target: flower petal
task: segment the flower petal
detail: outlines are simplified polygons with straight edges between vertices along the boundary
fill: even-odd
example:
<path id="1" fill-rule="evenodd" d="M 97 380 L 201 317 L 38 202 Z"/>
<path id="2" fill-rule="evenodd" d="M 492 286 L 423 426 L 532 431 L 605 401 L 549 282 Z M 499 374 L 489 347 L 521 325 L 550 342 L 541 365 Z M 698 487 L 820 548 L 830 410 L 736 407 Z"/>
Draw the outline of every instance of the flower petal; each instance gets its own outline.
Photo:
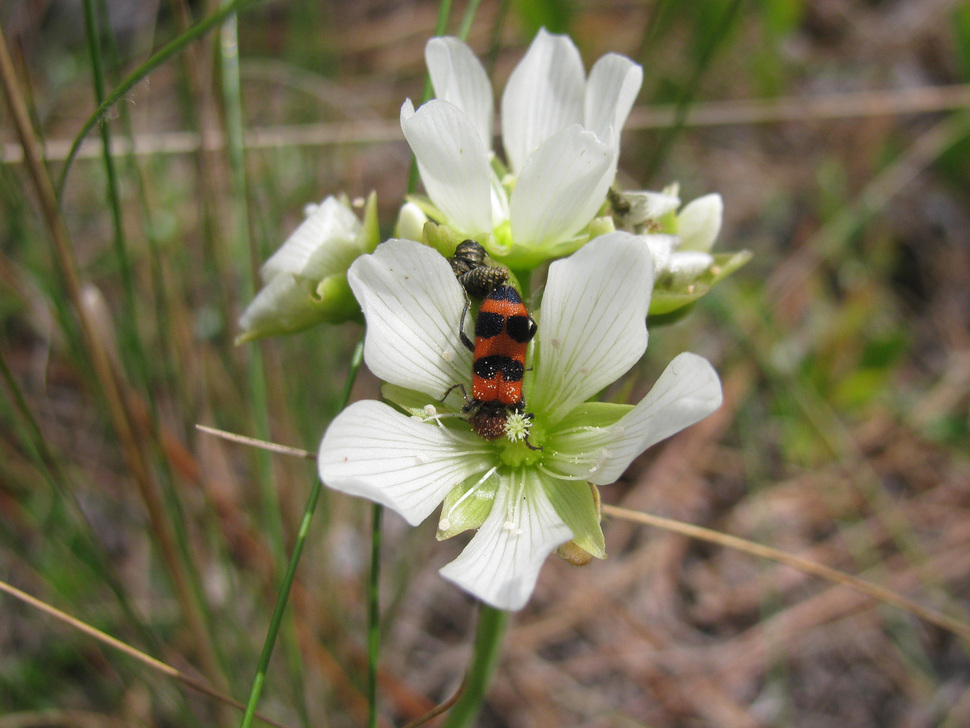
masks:
<path id="1" fill-rule="evenodd" d="M 367 320 L 364 354 L 368 368 L 382 380 L 424 393 L 437 400 L 456 383 L 470 381 L 471 354 L 460 342 L 458 329 L 464 302 L 463 292 L 445 258 L 431 248 L 412 241 L 391 240 L 379 246 L 373 254 L 359 257 L 350 268 L 348 280 Z"/>
<path id="2" fill-rule="evenodd" d="M 520 469 L 502 477 L 505 481 L 498 488 L 495 501 L 488 518 L 460 555 L 440 570 L 442 575 L 481 600 L 499 609 L 518 610 L 524 606 L 533 592 L 541 566 L 549 554 L 558 546 L 571 538 L 572 532 L 556 512 L 532 470 Z"/>
<path id="3" fill-rule="evenodd" d="M 490 149 L 492 141 L 493 93 L 486 71 L 471 49 L 462 41 L 453 37 L 437 37 L 428 41 L 425 50 L 425 58 L 436 98 L 450 102 L 460 109 L 472 123 L 480 136 L 486 149 Z"/>
<path id="4" fill-rule="evenodd" d="M 331 195 L 318 205 L 261 268 L 261 276 L 266 284 L 281 273 L 297 274 L 312 280 L 319 280 L 338 272 L 343 272 L 356 256 L 361 253 L 356 237 L 361 228 L 361 223 L 351 209 Z"/>
<path id="5" fill-rule="evenodd" d="M 648 248 L 636 236 L 622 232 L 613 232 L 595 239 L 568 258 L 551 264 L 540 311 L 538 334 L 539 341 L 534 383 L 528 404 L 529 409 L 541 414 L 548 427 L 557 422 L 573 408 L 621 376 L 642 356 L 647 344 L 646 318 L 652 287 L 652 264 Z"/>
<path id="6" fill-rule="evenodd" d="M 621 476 L 633 459 L 654 444 L 699 421 L 715 411 L 722 402 L 721 382 L 707 359 L 690 353 L 682 353 L 671 362 L 645 398 L 611 427 L 574 428 L 554 438 L 556 454 L 543 460 L 553 471 L 574 477 L 582 477 L 597 485 L 612 483 Z"/>
<path id="7" fill-rule="evenodd" d="M 516 245 L 535 247 L 550 247 L 567 240 L 589 223 L 603 203 L 614 175 L 617 151 L 611 141 L 605 142 L 577 123 L 558 131 L 529 157 L 516 183 L 510 202 L 510 216 L 513 239 Z"/>
<path id="8" fill-rule="evenodd" d="M 687 286 L 711 266 L 715 260 L 709 253 L 692 250 L 681 252 L 673 252 L 668 263 L 668 269 L 670 276 L 669 287 L 674 290 Z"/>
<path id="9" fill-rule="evenodd" d="M 488 468 L 490 461 L 486 447 L 471 433 L 466 436 L 438 425 L 401 414 L 385 404 L 371 400 L 355 402 L 338 415 L 327 429 L 319 449 L 318 469 L 322 481 L 330 488 L 374 501 L 395 510 L 412 525 L 420 523 L 440 504 L 448 492 L 467 478 Z"/>
<path id="10" fill-rule="evenodd" d="M 668 270 L 675 246 L 679 243 L 679 239 L 673 235 L 658 233 L 648 233 L 640 236 L 640 239 L 646 243 L 651 253 L 655 280 Z"/>
<path id="11" fill-rule="evenodd" d="M 715 192 L 693 200 L 682 209 L 677 216 L 677 233 L 681 239 L 681 251 L 699 251 L 706 252 L 710 250 L 720 231 L 723 215 L 723 202 L 721 196 Z"/>
<path id="12" fill-rule="evenodd" d="M 492 178 L 494 174 L 489 163 L 488 150 L 473 122 L 456 106 L 444 100 L 434 99 L 423 105 L 415 112 L 409 99 L 401 108 L 401 127 L 416 158 L 421 178 L 428 195 L 452 225 L 471 237 L 482 237 L 492 230 Z"/>
<path id="13" fill-rule="evenodd" d="M 619 228 L 632 231 L 643 226 L 649 222 L 654 226 L 662 226 L 667 216 L 674 220 L 674 213 L 680 205 L 680 199 L 675 195 L 664 192 L 642 191 L 621 192 L 620 197 L 628 209 L 617 213 Z"/>
<path id="14" fill-rule="evenodd" d="M 424 224 L 428 222 L 428 218 L 418 205 L 412 202 L 407 202 L 400 208 L 394 230 L 394 237 L 418 241 L 423 239 Z"/>
<path id="15" fill-rule="evenodd" d="M 567 36 L 550 34 L 541 28 L 527 53 L 513 71 L 503 92 L 501 113 L 503 142 L 510 169 L 518 175 L 532 152 L 563 127 L 582 121 L 585 89 L 585 74 L 581 57 L 577 48 Z"/>
<path id="16" fill-rule="evenodd" d="M 620 131 L 624 125 L 641 86 L 643 77 L 642 67 L 625 57 L 617 54 L 607 54 L 599 59 L 593 66 L 586 87 L 584 115 L 584 126 L 597 134 L 601 140 L 606 138 L 611 127 L 616 133 L 618 141 Z"/>

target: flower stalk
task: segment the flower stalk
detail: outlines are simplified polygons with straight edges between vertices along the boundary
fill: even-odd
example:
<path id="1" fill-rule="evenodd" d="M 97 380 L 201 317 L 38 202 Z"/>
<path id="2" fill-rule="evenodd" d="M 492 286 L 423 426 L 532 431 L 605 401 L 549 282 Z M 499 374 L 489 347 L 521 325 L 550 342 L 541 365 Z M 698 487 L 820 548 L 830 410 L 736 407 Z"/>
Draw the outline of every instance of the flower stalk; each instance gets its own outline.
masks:
<path id="1" fill-rule="evenodd" d="M 494 608 L 482 603 L 479 607 L 478 623 L 472 662 L 463 684 L 463 690 L 458 700 L 450 711 L 442 728 L 464 728 L 475 718 L 480 711 L 486 690 L 500 658 L 502 645 L 508 621 L 508 612 Z"/>

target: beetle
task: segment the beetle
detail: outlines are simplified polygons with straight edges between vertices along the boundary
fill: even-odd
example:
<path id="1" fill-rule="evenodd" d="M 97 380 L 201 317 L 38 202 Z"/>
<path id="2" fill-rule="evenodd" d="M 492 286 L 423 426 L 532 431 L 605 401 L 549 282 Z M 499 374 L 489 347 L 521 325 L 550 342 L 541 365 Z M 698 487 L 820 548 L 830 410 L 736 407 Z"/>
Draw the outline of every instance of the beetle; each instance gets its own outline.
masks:
<path id="1" fill-rule="evenodd" d="M 474 355 L 472 371 L 472 396 L 469 400 L 463 386 L 459 385 L 467 400 L 462 412 L 470 415 L 469 421 L 473 430 L 485 440 L 495 440 L 503 435 L 509 412 L 523 413 L 525 405 L 522 390 L 522 382 L 525 370 L 525 356 L 528 344 L 537 333 L 537 325 L 528 312 L 518 291 L 510 286 L 500 285 L 492 288 L 481 305 L 475 324 L 475 340 L 474 345 L 464 332 L 464 322 L 471 303 L 468 299 L 462 314 L 459 335 L 462 342 Z"/>
<path id="2" fill-rule="evenodd" d="M 487 263 L 487 254 L 484 248 L 477 242 L 467 238 L 456 246 L 454 256 L 448 259 L 454 273 L 468 295 L 479 299 L 484 298 L 497 286 L 506 284 L 510 273 L 506 267 L 492 266 Z"/>

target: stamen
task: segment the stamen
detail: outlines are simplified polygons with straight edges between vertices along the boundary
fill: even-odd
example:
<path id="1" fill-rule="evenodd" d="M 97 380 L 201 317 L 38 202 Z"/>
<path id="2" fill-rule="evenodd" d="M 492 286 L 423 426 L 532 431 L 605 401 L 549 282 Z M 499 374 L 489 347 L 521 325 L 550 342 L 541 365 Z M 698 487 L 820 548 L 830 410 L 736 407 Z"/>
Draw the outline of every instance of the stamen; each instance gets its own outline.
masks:
<path id="1" fill-rule="evenodd" d="M 589 474 L 596 472 L 605 463 L 608 458 L 612 457 L 612 453 L 604 447 L 600 453 L 594 464 L 589 470 Z"/>
<path id="2" fill-rule="evenodd" d="M 549 476 L 560 480 L 575 481 L 585 481 L 588 479 L 584 476 L 575 476 L 563 474 L 552 471 L 547 468 L 540 462 L 535 464 L 535 465 L 540 471 Z"/>
<path id="3" fill-rule="evenodd" d="M 507 519 L 503 525 L 503 529 L 515 536 L 519 536 L 523 533 L 522 529 L 518 527 L 514 505 L 509 505 L 507 512 Z"/>
<path id="4" fill-rule="evenodd" d="M 557 437 L 589 433 L 595 430 L 601 430 L 602 428 L 590 425 L 577 425 L 573 427 L 561 429 L 556 432 Z"/>
<path id="5" fill-rule="evenodd" d="M 422 421 L 427 422 L 433 421 L 453 442 L 469 446 L 469 440 L 461 436 L 461 433 L 455 431 L 445 426 L 442 420 L 450 418 L 457 418 L 464 419 L 464 416 L 459 413 L 450 412 L 438 413 L 434 405 L 430 404 L 425 406 L 423 410 L 426 416 Z M 482 454 L 489 451 L 486 443 L 482 442 L 482 446 L 459 452 L 455 454 L 461 456 Z"/>
<path id="6" fill-rule="evenodd" d="M 516 442 L 526 440 L 531 430 L 533 421 L 531 417 L 521 413 L 514 412 L 508 415 L 505 425 L 505 434 L 508 440 L 512 442 Z"/>

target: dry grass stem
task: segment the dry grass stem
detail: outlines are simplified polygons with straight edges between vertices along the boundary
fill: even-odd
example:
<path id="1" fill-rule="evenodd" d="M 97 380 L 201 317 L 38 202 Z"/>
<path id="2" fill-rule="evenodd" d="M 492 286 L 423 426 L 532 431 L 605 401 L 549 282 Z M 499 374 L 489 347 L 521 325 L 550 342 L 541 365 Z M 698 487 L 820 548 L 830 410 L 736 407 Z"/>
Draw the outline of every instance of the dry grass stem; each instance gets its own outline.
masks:
<path id="1" fill-rule="evenodd" d="M 701 527 L 662 517 L 604 504 L 601 509 L 605 515 L 659 528 L 762 558 L 778 562 L 812 575 L 849 587 L 871 598 L 897 607 L 911 613 L 928 622 L 970 641 L 970 625 L 926 607 L 887 589 L 823 565 L 770 547 Z"/>
<path id="2" fill-rule="evenodd" d="M 873 599 L 892 605 L 909 612 L 930 623 L 970 640 L 970 625 L 919 604 L 890 590 L 813 561 L 744 539 L 675 520 L 610 505 L 602 504 L 602 510 L 605 515 L 632 522 L 655 527 L 780 563 L 838 584 L 847 586 Z M 196 425 L 199 430 L 227 440 L 281 454 L 312 460 L 316 460 L 316 455 L 307 451 L 267 442 L 201 425 Z"/>
<path id="3" fill-rule="evenodd" d="M 40 145 L 32 126 L 3 33 L 0 27 L 0 80 L 22 148 L 27 159 L 33 185 L 44 212 L 44 218 L 54 246 L 56 261 L 74 311 L 80 325 L 83 341 L 99 382 L 114 430 L 120 441 L 127 465 L 148 513 L 152 532 L 175 589 L 176 594 L 207 674 L 212 680 L 220 680 L 221 672 L 206 630 L 200 608 L 192 594 L 189 577 L 178 553 L 172 528 L 165 515 L 165 509 L 136 434 L 121 383 L 84 300 L 84 291 L 68 232 L 61 215 L 51 179 L 41 158 Z"/>
<path id="4" fill-rule="evenodd" d="M 685 127 L 702 127 L 787 122 L 806 122 L 819 120 L 923 114 L 963 109 L 970 106 L 970 85 L 946 85 L 893 90 L 755 100 L 736 100 L 701 102 L 692 105 L 684 123 Z M 367 118 L 349 121 L 270 126 L 248 129 L 244 136 L 244 149 L 260 150 L 296 147 L 363 145 L 397 143 L 401 141 L 400 121 L 394 119 Z M 112 155 L 121 157 L 133 154 L 137 156 L 171 155 L 221 151 L 226 149 L 225 135 L 213 127 L 201 134 L 193 131 L 141 133 L 132 138 L 116 137 L 111 140 Z M 634 107 L 625 128 L 629 130 L 663 129 L 676 124 L 676 111 L 673 107 Z M 73 140 L 54 138 L 46 142 L 44 159 L 49 162 L 64 161 L 68 156 Z M 0 147 L 0 162 L 11 164 L 25 161 L 21 145 L 8 143 Z M 101 155 L 102 145 L 98 139 L 86 139 L 80 147 L 75 159 L 95 159 Z"/>
<path id="5" fill-rule="evenodd" d="M 63 622 L 73 628 L 116 650 L 120 651 L 150 668 L 179 682 L 191 689 L 240 710 L 245 710 L 245 705 L 229 696 L 136 649 L 131 646 L 1 580 L 0 590 L 42 612 Z M 284 724 L 275 721 L 257 712 L 257 717 L 264 722 L 277 728 L 290 728 Z M 32 725 L 30 723 L 18 725 Z"/>

